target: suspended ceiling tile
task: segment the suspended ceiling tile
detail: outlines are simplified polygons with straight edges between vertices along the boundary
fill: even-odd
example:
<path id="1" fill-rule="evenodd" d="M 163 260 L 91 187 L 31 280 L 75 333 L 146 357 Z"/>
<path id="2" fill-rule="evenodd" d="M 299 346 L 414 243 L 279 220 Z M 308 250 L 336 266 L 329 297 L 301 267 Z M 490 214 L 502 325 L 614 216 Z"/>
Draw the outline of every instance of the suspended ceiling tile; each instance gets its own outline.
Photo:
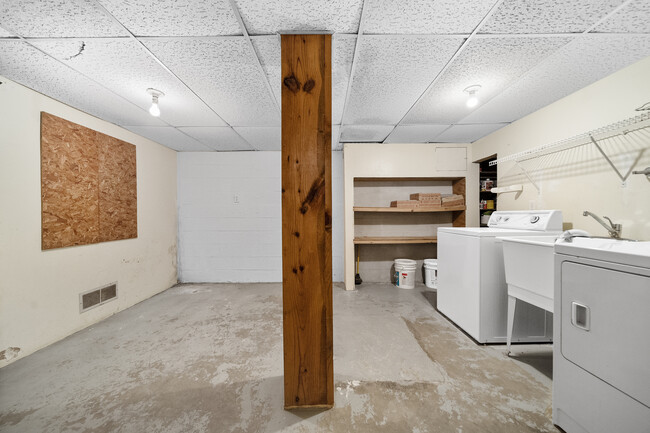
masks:
<path id="1" fill-rule="evenodd" d="M 524 34 L 541 33 L 578 33 L 586 30 L 625 1 L 623 0 L 574 0 L 570 1 L 562 0 L 508 0 L 502 2 L 498 9 L 480 29 L 480 33 Z"/>
<path id="2" fill-rule="evenodd" d="M 357 38 L 356 35 L 334 35 L 332 43 L 332 123 L 339 124 L 342 120 L 343 113 L 347 92 Z"/>
<path id="3" fill-rule="evenodd" d="M 259 66 L 253 50 L 244 38 L 236 36 L 204 39 L 142 39 L 147 47 L 184 82 L 198 94 L 230 125 L 243 126 L 274 126 L 280 124 L 280 115 L 265 82 L 266 78 Z"/>
<path id="4" fill-rule="evenodd" d="M 94 0 L 63 1 L 59 0 L 3 0 L 0 4 L 0 25 L 9 30 L 15 32 L 24 37 L 92 37 L 127 36 L 126 32 L 108 16 Z"/>
<path id="5" fill-rule="evenodd" d="M 463 42 L 463 38 L 443 36 L 394 36 L 364 36 L 361 41 L 351 88 L 344 123 L 353 124 L 395 124 L 399 121 L 450 59 Z"/>
<path id="6" fill-rule="evenodd" d="M 85 112 L 110 122 L 121 125 L 133 124 L 146 125 L 164 125 L 160 120 L 151 116 L 145 111 L 125 100 L 29 45 L 25 42 L 14 40 L 0 40 L 0 74 L 14 81 L 52 98 Z"/>
<path id="7" fill-rule="evenodd" d="M 177 151 L 211 151 L 212 149 L 204 145 L 173 127 L 165 126 L 160 127 L 144 126 L 127 126 L 125 128 L 137 134 Z"/>
<path id="8" fill-rule="evenodd" d="M 436 137 L 435 141 L 443 143 L 470 143 L 475 141 L 507 125 L 507 123 L 502 123 L 498 124 L 475 124 L 453 125 Z"/>
<path id="9" fill-rule="evenodd" d="M 272 35 L 268 36 L 258 36 L 250 37 L 263 69 L 269 82 L 277 102 L 281 107 L 281 45 L 279 35 Z"/>
<path id="10" fill-rule="evenodd" d="M 236 0 L 236 3 L 249 34 L 254 35 L 282 33 L 296 31 L 312 32 L 317 31 L 323 31 L 333 33 L 356 33 L 358 30 L 363 0 L 269 0 L 265 1 L 253 0 Z"/>
<path id="11" fill-rule="evenodd" d="M 384 140 L 393 129 L 394 125 L 343 125 L 340 140 L 341 143 L 348 142 L 383 142 Z"/>
<path id="12" fill-rule="evenodd" d="M 621 33 L 650 33 L 650 2 L 647 0 L 635 0 L 619 10 L 614 15 L 598 26 L 593 30 L 594 32 Z"/>
<path id="13" fill-rule="evenodd" d="M 650 36 L 625 35 L 587 34 L 564 46 L 499 95 L 487 102 L 461 121 L 461 123 L 482 123 L 511 122 L 531 113 L 645 57 L 650 56 Z"/>
<path id="14" fill-rule="evenodd" d="M 239 135 L 231 127 L 184 127 L 178 129 L 194 138 L 206 146 L 214 150 L 221 151 L 242 151 L 253 150 L 252 146 Z"/>
<path id="15" fill-rule="evenodd" d="M 14 37 L 15 35 L 13 33 L 6 30 L 1 27 L 0 28 L 0 37 Z M 1 23 L 1 19 L 0 21 Z"/>
<path id="16" fill-rule="evenodd" d="M 127 0 L 100 0 L 107 10 L 136 36 L 203 36 L 238 35 L 242 34 L 239 24 L 228 0 Z"/>
<path id="17" fill-rule="evenodd" d="M 398 125 L 384 141 L 386 143 L 425 143 L 434 142 L 436 137 L 451 125 L 445 125 L 433 124 L 427 125 L 423 124 L 421 125 Z"/>
<path id="18" fill-rule="evenodd" d="M 268 151 L 281 151 L 281 127 L 234 127 L 235 131 L 239 134 L 257 150 Z"/>
<path id="19" fill-rule="evenodd" d="M 494 4 L 494 0 L 404 0 L 400 1 L 390 0 L 375 0 L 368 3 L 364 12 L 364 34 L 468 34 L 472 32 Z"/>
<path id="20" fill-rule="evenodd" d="M 181 83 L 165 70 L 134 40 L 121 39 L 95 39 L 35 40 L 31 42 L 44 51 L 137 105 L 147 111 L 153 99 L 145 90 L 152 88 L 162 91 L 165 95 L 159 99 L 162 120 L 174 126 L 221 126 L 226 125 L 215 113 Z"/>
<path id="21" fill-rule="evenodd" d="M 454 124 L 471 112 L 466 103 L 469 95 L 463 90 L 472 85 L 480 85 L 481 87 L 477 94 L 480 100 L 488 100 L 498 94 L 508 85 L 545 58 L 571 40 L 569 37 L 505 37 L 501 38 L 479 38 L 473 39 L 454 62 L 444 73 L 440 79 L 414 107 L 405 118 L 404 122 L 410 124 L 423 123 Z"/>

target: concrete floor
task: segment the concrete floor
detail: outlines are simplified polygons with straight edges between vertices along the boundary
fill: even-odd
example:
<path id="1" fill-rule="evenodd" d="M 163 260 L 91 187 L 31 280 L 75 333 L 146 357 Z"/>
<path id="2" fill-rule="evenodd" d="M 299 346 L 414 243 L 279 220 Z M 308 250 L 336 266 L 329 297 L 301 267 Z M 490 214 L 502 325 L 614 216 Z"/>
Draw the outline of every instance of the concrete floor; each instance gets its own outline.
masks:
<path id="1" fill-rule="evenodd" d="M 353 293 L 334 287 L 334 335 L 335 407 L 328 411 L 284 411 L 282 393 L 281 284 L 197 284 L 179 285 L 0 370 L 0 431 L 5 432 L 299 432 L 556 432 L 551 420 L 551 345 L 514 346 L 515 358 L 507 358 L 504 346 L 479 346 L 434 310 L 435 294 L 422 286 L 410 291 L 398 289 L 388 284 L 365 284 Z"/>

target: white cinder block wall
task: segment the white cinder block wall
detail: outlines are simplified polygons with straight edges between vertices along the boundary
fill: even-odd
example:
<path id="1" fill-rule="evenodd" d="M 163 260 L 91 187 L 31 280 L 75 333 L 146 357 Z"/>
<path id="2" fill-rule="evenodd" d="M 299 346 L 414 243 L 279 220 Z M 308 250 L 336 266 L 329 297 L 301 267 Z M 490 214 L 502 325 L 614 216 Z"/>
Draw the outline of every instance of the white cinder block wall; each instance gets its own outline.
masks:
<path id="1" fill-rule="evenodd" d="M 282 250 L 281 229 L 281 152 L 240 152 L 196 153 L 178 153 L 179 277 L 180 282 L 282 282 L 281 260 Z M 332 241 L 333 257 L 333 281 L 343 281 L 343 152 L 332 152 L 333 237 Z"/>

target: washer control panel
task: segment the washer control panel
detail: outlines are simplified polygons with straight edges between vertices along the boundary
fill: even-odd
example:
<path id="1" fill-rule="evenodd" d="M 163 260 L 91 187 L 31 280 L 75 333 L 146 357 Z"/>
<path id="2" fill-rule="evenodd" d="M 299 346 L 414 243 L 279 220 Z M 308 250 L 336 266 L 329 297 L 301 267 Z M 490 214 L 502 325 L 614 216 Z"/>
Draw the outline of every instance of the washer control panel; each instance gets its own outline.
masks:
<path id="1" fill-rule="evenodd" d="M 514 229 L 548 231 L 562 231 L 562 213 L 558 210 L 533 210 L 529 211 L 495 211 L 489 218 L 488 226 L 493 228 Z"/>

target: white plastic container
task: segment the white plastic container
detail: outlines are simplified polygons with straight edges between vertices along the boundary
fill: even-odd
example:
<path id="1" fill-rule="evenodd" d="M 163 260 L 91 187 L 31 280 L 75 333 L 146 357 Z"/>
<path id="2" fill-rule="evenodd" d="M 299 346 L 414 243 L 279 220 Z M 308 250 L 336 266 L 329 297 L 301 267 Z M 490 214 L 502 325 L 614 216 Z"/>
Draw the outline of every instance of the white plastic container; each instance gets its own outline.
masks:
<path id="1" fill-rule="evenodd" d="M 417 267 L 417 263 L 415 260 L 405 259 L 397 259 L 394 261 L 396 286 L 403 289 L 413 289 L 415 281 L 415 274 Z"/>
<path id="2" fill-rule="evenodd" d="M 425 259 L 423 265 L 425 276 L 425 283 L 426 287 L 433 289 L 437 289 L 437 283 L 438 265 L 436 259 Z"/>

